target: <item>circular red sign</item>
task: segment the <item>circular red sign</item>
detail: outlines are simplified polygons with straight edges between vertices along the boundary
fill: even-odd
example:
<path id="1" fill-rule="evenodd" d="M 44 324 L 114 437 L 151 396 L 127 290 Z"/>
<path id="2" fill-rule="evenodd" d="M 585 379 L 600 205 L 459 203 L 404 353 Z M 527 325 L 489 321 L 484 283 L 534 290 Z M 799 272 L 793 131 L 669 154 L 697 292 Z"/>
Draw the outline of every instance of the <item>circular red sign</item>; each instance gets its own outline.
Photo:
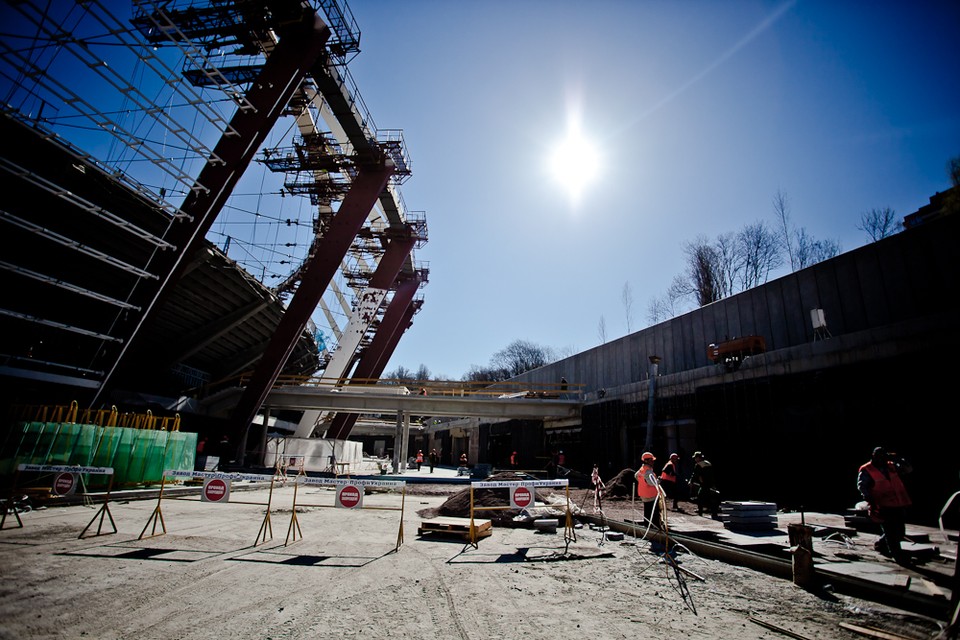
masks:
<path id="1" fill-rule="evenodd" d="M 347 508 L 352 508 L 357 506 L 360 502 L 362 494 L 362 489 L 351 485 L 347 485 L 342 488 L 340 492 L 340 501 L 343 506 Z"/>
<path id="2" fill-rule="evenodd" d="M 519 507 L 523 508 L 531 505 L 533 499 L 532 492 L 526 487 L 521 486 L 514 489 L 513 502 Z"/>
<path id="3" fill-rule="evenodd" d="M 57 475 L 54 480 L 53 489 L 56 494 L 61 495 L 66 495 L 72 492 L 75 486 L 75 481 L 74 474 L 68 472 L 64 472 Z"/>
<path id="4" fill-rule="evenodd" d="M 227 494 L 227 485 L 225 481 L 216 478 L 210 480 L 204 487 L 204 496 L 208 502 L 217 502 L 223 500 Z"/>

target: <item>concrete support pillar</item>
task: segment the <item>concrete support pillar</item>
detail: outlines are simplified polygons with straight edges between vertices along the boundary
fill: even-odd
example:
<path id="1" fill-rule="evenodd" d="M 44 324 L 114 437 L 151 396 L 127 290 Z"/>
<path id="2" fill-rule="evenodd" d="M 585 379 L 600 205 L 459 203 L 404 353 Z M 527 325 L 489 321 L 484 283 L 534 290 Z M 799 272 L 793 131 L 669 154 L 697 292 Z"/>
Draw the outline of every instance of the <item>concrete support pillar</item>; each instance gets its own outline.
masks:
<path id="1" fill-rule="evenodd" d="M 402 449 L 403 453 L 403 469 L 407 470 L 407 462 L 410 456 L 409 451 L 410 415 L 404 412 L 403 419 L 403 432 L 402 437 L 403 445 Z"/>
<path id="2" fill-rule="evenodd" d="M 404 413 L 401 411 L 397 413 L 396 422 L 393 458 L 393 471 L 395 474 L 401 472 L 402 449 L 403 433 Z"/>

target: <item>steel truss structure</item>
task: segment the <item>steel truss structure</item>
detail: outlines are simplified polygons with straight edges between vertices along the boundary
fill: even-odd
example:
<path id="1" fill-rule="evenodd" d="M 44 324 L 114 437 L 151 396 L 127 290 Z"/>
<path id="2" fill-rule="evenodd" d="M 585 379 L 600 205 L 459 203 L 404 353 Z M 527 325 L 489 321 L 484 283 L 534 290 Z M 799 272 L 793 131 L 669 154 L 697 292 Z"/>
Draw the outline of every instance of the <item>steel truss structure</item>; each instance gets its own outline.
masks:
<path id="1" fill-rule="evenodd" d="M 386 361 L 423 301 L 408 293 L 425 285 L 429 272 L 413 255 L 427 240 L 426 216 L 406 209 L 399 187 L 413 173 L 401 130 L 377 128 L 346 66 L 359 52 L 360 32 L 346 3 L 336 0 L 204 0 L 188 1 L 134 0 L 130 6 L 99 0 L 57 3 L 21 2 L 8 4 L 0 44 L 0 87 L 4 101 L 0 180 L 6 188 L 0 215 L 7 231 L 1 272 L 8 295 L 1 308 L 3 375 L 85 389 L 91 404 L 110 402 L 114 390 L 200 398 L 196 387 L 255 368 L 262 389 L 248 388 L 247 410 L 232 416 L 241 436 L 259 408 L 258 400 L 281 372 L 348 380 L 360 360 Z M 326 259 L 333 245 L 340 247 L 317 292 L 304 293 L 304 275 Z M 259 226 L 266 226 L 276 239 L 265 246 Z M 317 329 L 311 315 L 319 309 L 325 322 Z M 291 200 L 304 204 L 290 216 Z"/>

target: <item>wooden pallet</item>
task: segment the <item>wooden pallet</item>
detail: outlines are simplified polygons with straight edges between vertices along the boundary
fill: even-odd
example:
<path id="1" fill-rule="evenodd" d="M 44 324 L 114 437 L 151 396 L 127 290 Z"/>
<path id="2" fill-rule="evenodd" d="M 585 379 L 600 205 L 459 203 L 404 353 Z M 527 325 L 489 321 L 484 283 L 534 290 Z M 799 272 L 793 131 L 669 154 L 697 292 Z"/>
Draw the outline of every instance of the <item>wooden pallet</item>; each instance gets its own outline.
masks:
<path id="1" fill-rule="evenodd" d="M 436 518 L 422 521 L 418 531 L 418 535 L 433 534 L 450 535 L 462 538 L 466 540 L 470 539 L 470 518 L 445 517 L 441 516 Z M 475 520 L 474 525 L 477 539 L 492 535 L 492 520 Z"/>

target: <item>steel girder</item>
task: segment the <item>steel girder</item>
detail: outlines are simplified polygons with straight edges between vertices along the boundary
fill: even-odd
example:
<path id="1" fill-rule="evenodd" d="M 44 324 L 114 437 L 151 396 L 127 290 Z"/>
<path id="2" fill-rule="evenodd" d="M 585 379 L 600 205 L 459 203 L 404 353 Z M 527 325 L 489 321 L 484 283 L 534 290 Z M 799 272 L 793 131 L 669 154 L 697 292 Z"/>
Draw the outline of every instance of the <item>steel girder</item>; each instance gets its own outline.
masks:
<path id="1" fill-rule="evenodd" d="M 163 275 L 158 286 L 142 293 L 138 301 L 145 310 L 131 328 L 120 352 L 107 372 L 91 404 L 95 404 L 118 372 L 132 364 L 137 346 L 162 301 L 168 296 L 195 254 L 203 245 L 206 235 L 230 196 L 234 188 L 291 98 L 323 52 L 331 31 L 315 12 L 305 13 L 301 22 L 289 25 L 282 31 L 279 43 L 268 59 L 259 78 L 246 94 L 246 102 L 254 107 L 237 111 L 180 208 L 185 215 L 171 232 L 169 239 L 176 248 L 173 252 L 159 252 L 150 269 Z"/>

